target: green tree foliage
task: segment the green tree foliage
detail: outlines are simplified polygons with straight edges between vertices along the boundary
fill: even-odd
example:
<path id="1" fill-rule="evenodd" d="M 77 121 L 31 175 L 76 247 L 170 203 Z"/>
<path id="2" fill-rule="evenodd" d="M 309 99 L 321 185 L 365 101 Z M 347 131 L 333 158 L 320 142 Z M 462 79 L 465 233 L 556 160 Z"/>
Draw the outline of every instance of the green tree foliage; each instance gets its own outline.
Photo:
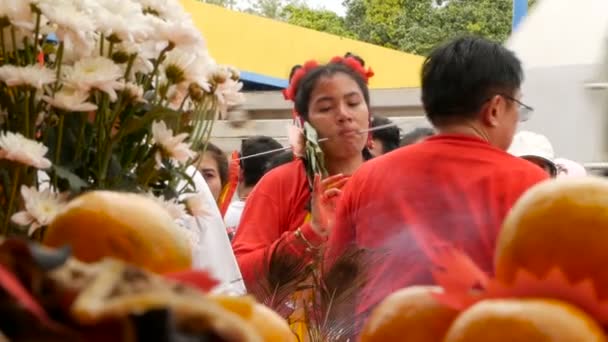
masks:
<path id="1" fill-rule="evenodd" d="M 200 0 L 203 2 L 221 6 L 224 7 L 232 9 L 234 9 L 237 3 L 237 1 L 235 0 Z"/>
<path id="2" fill-rule="evenodd" d="M 344 37 L 353 38 L 357 38 L 355 34 L 346 28 L 345 20 L 332 11 L 324 10 L 318 10 L 312 9 L 307 6 L 297 5 L 292 4 L 287 6 L 283 10 L 283 16 L 288 23 L 295 25 Z"/>
<path id="3" fill-rule="evenodd" d="M 345 37 L 352 38 L 411 53 L 426 55 L 437 45 L 455 37 L 463 35 L 478 35 L 501 42 L 505 42 L 511 31 L 513 0 L 344 0 L 347 15 L 343 18 L 330 11 L 313 9 L 307 6 L 305 0 L 250 0 L 248 8 L 244 11 L 270 18 L 284 21 L 296 25 Z M 228 6 L 235 0 L 207 0 L 207 2 Z M 528 0 L 531 9 L 536 0 Z"/>
<path id="4" fill-rule="evenodd" d="M 347 29 L 355 34 L 358 39 L 392 48 L 396 48 L 407 52 L 425 55 L 435 46 L 457 36 L 470 34 L 483 36 L 487 38 L 502 42 L 509 36 L 511 29 L 512 12 L 513 0 L 344 0 L 347 11 L 345 21 Z M 532 6 L 534 1 L 529 1 Z"/>

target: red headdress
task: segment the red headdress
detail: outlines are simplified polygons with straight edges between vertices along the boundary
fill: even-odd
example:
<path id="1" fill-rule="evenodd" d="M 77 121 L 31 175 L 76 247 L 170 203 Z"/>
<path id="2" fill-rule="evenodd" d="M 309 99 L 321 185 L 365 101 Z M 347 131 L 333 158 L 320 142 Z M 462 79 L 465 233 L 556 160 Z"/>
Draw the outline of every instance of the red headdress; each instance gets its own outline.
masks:
<path id="1" fill-rule="evenodd" d="M 309 72 L 319 66 L 318 62 L 313 60 L 309 60 L 301 67 L 296 70 L 290 80 L 289 86 L 283 90 L 284 99 L 294 101 L 299 84 L 304 76 Z M 374 73 L 371 68 L 365 68 L 355 57 L 344 57 L 336 56 L 331 59 L 329 63 L 340 63 L 347 66 L 359 74 L 364 80 L 367 85 L 369 78 L 373 77 Z"/>
<path id="2" fill-rule="evenodd" d="M 290 80 L 288 87 L 283 90 L 283 95 L 286 100 L 295 101 L 295 99 L 299 85 L 303 77 L 311 71 L 320 65 L 317 61 L 309 60 L 294 72 Z M 362 77 L 366 84 L 368 84 L 369 78 L 373 77 L 374 73 L 371 68 L 365 68 L 359 60 L 351 56 L 346 57 L 336 56 L 331 59 L 329 63 L 340 63 L 347 66 L 356 72 Z M 295 122 L 302 125 L 302 119 L 294 107 L 293 114 L 293 118 Z"/>

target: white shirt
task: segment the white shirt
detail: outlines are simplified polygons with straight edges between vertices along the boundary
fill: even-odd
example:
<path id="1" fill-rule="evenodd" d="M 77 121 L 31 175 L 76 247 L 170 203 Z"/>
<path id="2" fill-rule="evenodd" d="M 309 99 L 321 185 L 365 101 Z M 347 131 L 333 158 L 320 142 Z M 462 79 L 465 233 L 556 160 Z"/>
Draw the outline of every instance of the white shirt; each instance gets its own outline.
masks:
<path id="1" fill-rule="evenodd" d="M 200 248 L 195 252 L 193 259 L 195 268 L 208 270 L 214 277 L 220 281 L 220 285 L 213 291 L 238 295 L 246 293 L 246 289 L 235 257 L 228 237 L 227 232 L 218 207 L 209 188 L 202 175 L 192 166 L 188 168 L 187 173 L 191 175 L 198 195 L 203 196 L 207 203 L 208 214 L 201 217 L 196 217 L 197 223 L 193 227 L 188 228 L 198 233 L 199 237 Z"/>
<path id="2" fill-rule="evenodd" d="M 245 201 L 241 200 L 242 199 L 238 199 L 231 202 L 226 212 L 224 219 L 225 224 L 227 228 L 230 233 L 235 233 L 240 221 L 245 205 Z"/>

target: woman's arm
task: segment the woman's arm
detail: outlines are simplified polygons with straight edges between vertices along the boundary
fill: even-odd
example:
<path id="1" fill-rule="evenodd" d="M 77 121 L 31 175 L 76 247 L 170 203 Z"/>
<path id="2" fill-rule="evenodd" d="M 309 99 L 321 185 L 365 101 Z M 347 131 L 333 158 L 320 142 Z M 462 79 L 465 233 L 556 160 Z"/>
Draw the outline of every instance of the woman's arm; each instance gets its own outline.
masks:
<path id="1" fill-rule="evenodd" d="M 282 198 L 282 196 L 271 196 L 268 191 L 277 186 L 271 179 L 263 179 L 248 198 L 245 207 L 240 224 L 233 242 L 233 248 L 247 287 L 251 289 L 264 276 L 271 256 L 276 251 L 277 246 L 281 246 L 281 252 L 305 260 L 315 254 L 315 250 L 326 240 L 315 232 L 309 224 L 305 223 L 294 231 L 290 230 L 288 219 L 290 210 L 299 210 L 299 208 L 290 208 L 288 203 L 279 203 L 277 197 Z"/>

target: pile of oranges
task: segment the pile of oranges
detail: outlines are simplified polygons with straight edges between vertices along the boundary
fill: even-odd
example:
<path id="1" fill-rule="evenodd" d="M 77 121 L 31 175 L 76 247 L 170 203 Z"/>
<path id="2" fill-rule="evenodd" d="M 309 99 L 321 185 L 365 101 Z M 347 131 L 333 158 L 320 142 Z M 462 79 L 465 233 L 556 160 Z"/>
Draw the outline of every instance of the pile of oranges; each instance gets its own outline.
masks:
<path id="1" fill-rule="evenodd" d="M 52 247 L 70 246 L 74 257 L 82 261 L 92 263 L 108 257 L 116 258 L 160 274 L 178 272 L 190 269 L 192 265 L 192 252 L 186 237 L 166 210 L 155 201 L 145 196 L 131 193 L 104 191 L 92 191 L 73 199 L 57 216 L 45 232 L 43 244 Z M 292 333 L 288 324 L 282 317 L 268 307 L 258 303 L 251 297 L 231 297 L 216 295 L 209 295 L 212 299 L 226 310 L 235 314 L 248 324 L 259 334 L 263 341 L 273 341 L 296 342 L 296 336 Z"/>
<path id="2" fill-rule="evenodd" d="M 607 321 L 608 311 L 602 311 L 608 298 L 608 210 L 608 180 L 594 177 L 568 178 L 546 181 L 530 189 L 514 206 L 505 221 L 498 239 L 494 262 L 496 277 L 490 281 L 515 288 L 520 275 L 524 273 L 537 280 L 534 295 L 526 295 L 526 291 L 500 298 L 483 297 L 461 310 L 450 307 L 440 300 L 441 287 L 411 287 L 400 290 L 386 298 L 374 311 L 365 326 L 361 336 L 361 342 L 384 341 L 448 342 L 515 341 L 558 342 L 583 341 L 595 342 L 608 341 L 608 336 L 604 330 Z M 563 278 L 563 284 L 542 281 L 557 271 Z M 584 284 L 587 293 L 576 292 Z"/>

